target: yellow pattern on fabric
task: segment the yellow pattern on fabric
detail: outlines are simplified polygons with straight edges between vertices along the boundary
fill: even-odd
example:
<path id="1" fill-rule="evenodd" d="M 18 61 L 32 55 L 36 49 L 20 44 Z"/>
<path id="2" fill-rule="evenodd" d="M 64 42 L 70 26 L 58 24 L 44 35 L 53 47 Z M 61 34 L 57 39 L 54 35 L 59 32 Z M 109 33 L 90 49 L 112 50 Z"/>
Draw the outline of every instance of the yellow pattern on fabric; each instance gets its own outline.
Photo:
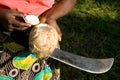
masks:
<path id="1" fill-rule="evenodd" d="M 43 79 L 44 80 L 50 80 L 51 76 L 52 78 L 52 73 L 46 73 L 48 74 L 44 74 Z"/>
<path id="2" fill-rule="evenodd" d="M 30 68 L 28 66 L 32 65 L 37 59 L 33 59 L 30 57 L 28 58 L 24 59 L 26 60 L 19 61 L 21 60 L 16 60 L 16 64 L 13 60 L 13 66 L 20 69 L 27 70 Z M 21 66 L 23 67 L 20 67 Z"/>
<path id="3" fill-rule="evenodd" d="M 46 66 L 44 71 L 43 80 L 50 80 L 52 76 L 52 71 L 50 67 L 48 66 Z"/>
<path id="4" fill-rule="evenodd" d="M 36 56 L 28 51 L 24 51 L 26 52 L 21 52 L 13 58 L 12 62 L 13 66 L 19 69 L 28 70 L 37 59 Z"/>
<path id="5" fill-rule="evenodd" d="M 6 42 L 8 43 L 4 43 L 3 46 L 9 50 L 14 53 L 24 50 L 25 46 L 24 48 L 23 46 L 18 44 L 14 42 Z"/>
<path id="6" fill-rule="evenodd" d="M 57 69 L 58 74 L 60 75 L 60 69 Z"/>

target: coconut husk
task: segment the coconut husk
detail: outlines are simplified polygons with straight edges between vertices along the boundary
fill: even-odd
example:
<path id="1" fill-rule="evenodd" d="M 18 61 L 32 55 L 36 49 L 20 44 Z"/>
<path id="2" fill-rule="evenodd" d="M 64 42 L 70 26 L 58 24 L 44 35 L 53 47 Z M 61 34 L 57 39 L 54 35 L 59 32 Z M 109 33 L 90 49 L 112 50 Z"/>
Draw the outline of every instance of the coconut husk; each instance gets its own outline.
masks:
<path id="1" fill-rule="evenodd" d="M 58 44 L 58 34 L 56 30 L 57 29 L 53 29 L 55 28 L 48 26 L 50 25 L 44 24 L 40 24 L 38 25 L 33 27 L 30 33 L 29 38 L 29 48 L 31 52 L 35 54 L 38 58 L 42 58 L 49 57 L 57 46 Z"/>

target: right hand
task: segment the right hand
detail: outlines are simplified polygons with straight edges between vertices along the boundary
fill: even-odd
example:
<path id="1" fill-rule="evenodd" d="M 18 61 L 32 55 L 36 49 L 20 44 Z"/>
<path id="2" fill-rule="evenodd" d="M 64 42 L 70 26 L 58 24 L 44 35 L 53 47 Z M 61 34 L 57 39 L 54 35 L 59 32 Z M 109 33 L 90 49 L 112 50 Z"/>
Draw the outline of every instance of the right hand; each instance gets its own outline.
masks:
<path id="1" fill-rule="evenodd" d="M 21 31 L 26 29 L 30 27 L 31 27 L 31 25 L 27 23 L 26 24 L 24 20 L 25 14 L 22 13 L 17 11 L 8 9 L 3 9 L 5 10 L 0 10 L 0 24 L 4 26 L 6 29 L 10 31 L 19 30 Z"/>

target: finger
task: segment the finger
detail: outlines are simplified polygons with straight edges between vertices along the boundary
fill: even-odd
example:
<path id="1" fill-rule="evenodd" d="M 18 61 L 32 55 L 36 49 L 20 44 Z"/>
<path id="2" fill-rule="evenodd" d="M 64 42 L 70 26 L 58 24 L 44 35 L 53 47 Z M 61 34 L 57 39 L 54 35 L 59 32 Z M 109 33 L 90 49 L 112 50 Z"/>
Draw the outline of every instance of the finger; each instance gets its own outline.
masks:
<path id="1" fill-rule="evenodd" d="M 14 31 L 14 27 L 11 25 L 9 25 L 7 29 L 9 30 L 7 31 Z"/>
<path id="2" fill-rule="evenodd" d="M 22 31 L 28 29 L 30 26 L 31 28 L 31 25 L 27 23 L 20 22 L 15 20 L 12 25 L 13 25 L 15 30 L 19 30 Z"/>
<path id="3" fill-rule="evenodd" d="M 13 14 L 15 16 L 24 18 L 25 14 L 21 12 L 15 11 L 14 9 Z"/>
<path id="4" fill-rule="evenodd" d="M 56 23 L 56 26 L 55 26 L 59 36 L 58 37 L 59 41 L 61 41 L 62 33 L 58 25 Z"/>
<path id="5" fill-rule="evenodd" d="M 17 20 L 13 19 L 12 22 L 13 20 L 12 25 L 14 25 L 16 27 L 31 27 L 32 25 L 27 23 L 21 22 Z"/>
<path id="6" fill-rule="evenodd" d="M 8 29 L 8 31 L 12 32 L 13 31 L 15 30 L 13 29 Z"/>
<path id="7" fill-rule="evenodd" d="M 56 30 L 58 34 L 58 40 L 61 41 L 62 33 L 58 25 L 56 24 L 58 23 L 54 23 L 54 25 L 50 27 L 53 27 L 55 30 L 56 28 Z M 49 25 L 51 25 L 50 23 Z"/>
<path id="8" fill-rule="evenodd" d="M 28 27 L 21 27 L 23 28 L 19 27 L 17 27 L 13 29 L 22 31 L 28 29 Z"/>
<path id="9" fill-rule="evenodd" d="M 56 22 L 57 21 L 48 21 L 50 22 L 46 22 L 50 25 L 51 25 L 51 27 L 55 28 L 58 33 L 58 37 L 59 41 L 61 41 L 62 33 L 59 27 Z"/>
<path id="10" fill-rule="evenodd" d="M 45 23 L 46 22 L 46 18 L 42 18 L 42 16 L 40 19 L 40 23 Z"/>

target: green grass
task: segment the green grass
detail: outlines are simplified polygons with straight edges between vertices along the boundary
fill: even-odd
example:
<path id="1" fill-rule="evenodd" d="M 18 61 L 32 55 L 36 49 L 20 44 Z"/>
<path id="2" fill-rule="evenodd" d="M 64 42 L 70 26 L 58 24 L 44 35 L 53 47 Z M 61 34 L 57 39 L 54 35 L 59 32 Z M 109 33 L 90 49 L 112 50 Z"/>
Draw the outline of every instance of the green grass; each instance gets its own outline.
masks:
<path id="1" fill-rule="evenodd" d="M 67 15 L 59 19 L 58 22 L 59 25 L 63 34 L 62 39 L 61 43 L 60 41 L 61 49 L 76 54 L 88 57 L 95 58 L 107 58 L 111 57 L 115 58 L 115 60 L 114 64 L 111 69 L 107 72 L 103 74 L 93 74 L 82 71 L 69 66 L 61 63 L 61 80 L 120 80 L 120 1 L 118 0 L 77 0 L 77 3 L 72 11 Z"/>

